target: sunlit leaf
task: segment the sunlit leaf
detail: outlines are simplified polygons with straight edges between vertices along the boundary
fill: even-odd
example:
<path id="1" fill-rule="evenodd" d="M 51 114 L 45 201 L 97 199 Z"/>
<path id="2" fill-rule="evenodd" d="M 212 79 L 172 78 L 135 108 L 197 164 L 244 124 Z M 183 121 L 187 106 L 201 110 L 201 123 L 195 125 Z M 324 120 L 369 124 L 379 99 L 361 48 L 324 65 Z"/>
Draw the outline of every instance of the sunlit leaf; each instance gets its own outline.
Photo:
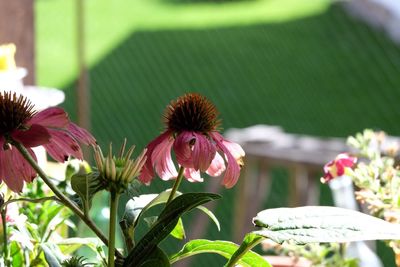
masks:
<path id="1" fill-rule="evenodd" d="M 243 241 L 242 242 L 242 243 L 234 253 L 225 266 L 235 266 L 234 263 L 241 262 L 246 256 L 253 247 L 261 242 L 264 238 L 264 237 L 251 233 L 250 233 L 245 236 Z M 269 263 L 264 260 L 258 263 L 263 265 L 249 265 L 252 266 L 271 266 Z"/>
<path id="2" fill-rule="evenodd" d="M 47 263 L 48 263 L 50 267 L 61 267 L 60 261 L 59 260 L 56 256 L 53 250 L 46 244 L 42 244 L 40 245 L 42 249 L 45 256 L 45 259 Z"/>
<path id="3" fill-rule="evenodd" d="M 182 240 L 186 237 L 185 232 L 185 231 L 182 220 L 183 219 L 179 218 L 178 222 L 175 227 L 171 232 L 170 235 L 177 239 Z"/>
<path id="4" fill-rule="evenodd" d="M 237 244 L 231 242 L 225 241 L 213 241 L 200 239 L 198 240 L 193 240 L 185 244 L 181 251 L 175 254 L 170 257 L 170 262 L 175 264 L 175 262 L 194 255 L 204 253 L 213 253 L 218 254 L 226 258 L 226 259 L 230 259 L 239 247 Z M 256 266 L 263 267 L 268 267 L 270 266 L 261 256 L 256 253 L 252 251 L 249 251 L 243 255 L 243 256 L 238 262 L 241 266 L 246 267 Z"/>
<path id="5" fill-rule="evenodd" d="M 262 229 L 252 233 L 254 233 L 273 240 L 278 243 L 282 243 L 286 241 L 291 241 L 300 244 L 326 242 L 346 242 L 366 240 L 383 240 L 400 239 L 400 225 L 394 224 L 388 222 L 357 211 L 334 207 L 314 206 L 305 206 L 307 207 L 289 208 L 280 208 L 261 211 L 253 220 L 254 224 Z"/>

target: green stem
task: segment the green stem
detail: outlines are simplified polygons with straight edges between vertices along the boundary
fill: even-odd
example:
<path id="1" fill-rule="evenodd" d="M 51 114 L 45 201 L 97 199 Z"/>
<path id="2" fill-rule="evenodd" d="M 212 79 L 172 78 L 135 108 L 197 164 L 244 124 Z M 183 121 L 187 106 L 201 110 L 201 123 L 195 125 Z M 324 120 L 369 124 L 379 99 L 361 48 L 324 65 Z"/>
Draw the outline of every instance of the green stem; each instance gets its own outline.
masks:
<path id="1" fill-rule="evenodd" d="M 239 260 L 250 250 L 266 238 L 259 236 L 248 243 L 246 244 L 244 240 L 243 243 L 229 260 L 224 267 L 234 267 Z"/>
<path id="2" fill-rule="evenodd" d="M 178 175 L 176 179 L 166 204 L 167 205 L 172 201 L 179 186 L 183 178 L 184 168 L 182 165 L 179 170 Z"/>
<path id="3" fill-rule="evenodd" d="M 31 155 L 23 145 L 18 142 L 13 141 L 12 143 L 29 163 L 32 167 L 64 205 L 71 209 L 99 238 L 104 244 L 108 246 L 109 241 L 104 235 L 101 230 L 97 227 L 91 219 L 85 215 L 81 209 L 77 206 L 66 196 L 53 184 Z M 117 256 L 122 258 L 123 256 L 117 250 Z"/>
<path id="4" fill-rule="evenodd" d="M 114 267 L 115 265 L 115 238 L 116 234 L 115 231 L 116 227 L 116 223 L 118 207 L 119 197 L 121 195 L 114 190 L 111 190 L 110 205 L 110 212 L 109 233 L 109 243 L 108 250 L 109 248 L 108 259 L 108 266 L 110 267 Z"/>
<path id="5" fill-rule="evenodd" d="M 6 207 L 2 208 L 4 207 L 2 206 L 1 213 L 3 232 L 3 241 L 4 239 L 3 246 L 3 256 L 5 263 L 6 266 L 10 266 L 8 259 L 8 248 L 7 233 L 6 216 Z"/>
<path id="6" fill-rule="evenodd" d="M 126 250 L 129 253 L 134 247 L 134 241 L 132 238 L 132 236 L 134 236 L 133 230 L 129 228 L 125 219 L 121 221 L 120 220 L 119 224 L 122 231 L 125 242 Z"/>
<path id="7" fill-rule="evenodd" d="M 23 198 L 11 199 L 7 201 L 1 206 L 0 205 L 0 210 L 1 210 L 8 205 L 12 203 L 21 201 L 25 202 L 38 203 L 47 201 L 51 200 L 63 203 L 56 197 L 52 196 L 50 197 L 46 197 L 34 199 L 27 198 Z"/>

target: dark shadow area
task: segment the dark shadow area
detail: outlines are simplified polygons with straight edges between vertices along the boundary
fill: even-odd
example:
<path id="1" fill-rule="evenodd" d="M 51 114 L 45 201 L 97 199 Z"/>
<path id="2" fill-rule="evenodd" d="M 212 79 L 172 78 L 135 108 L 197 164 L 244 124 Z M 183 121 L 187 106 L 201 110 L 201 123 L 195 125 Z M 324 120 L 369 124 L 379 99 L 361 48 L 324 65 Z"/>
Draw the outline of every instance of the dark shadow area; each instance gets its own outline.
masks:
<path id="1" fill-rule="evenodd" d="M 340 7 L 335 5 L 321 15 L 283 23 L 194 30 L 139 31 L 134 33 L 90 71 L 92 103 L 92 130 L 102 147 L 111 141 L 117 145 L 126 137 L 140 149 L 163 130 L 162 114 L 169 101 L 186 92 L 195 91 L 206 95 L 219 109 L 225 129 L 245 127 L 255 124 L 281 125 L 287 132 L 324 136 L 347 136 L 368 128 L 382 129 L 393 135 L 400 135 L 400 49 L 383 34 L 346 15 Z M 204 239 L 230 239 L 231 235 L 235 189 L 227 190 L 221 188 L 224 198 L 220 200 L 216 213 L 221 222 L 223 232 L 218 232 L 214 226 L 210 226 Z M 267 205 L 285 203 L 283 189 L 287 183 L 279 183 L 281 175 L 276 175 Z M 216 255 L 207 256 L 201 255 L 194 258 L 199 261 L 190 266 L 222 266 L 224 260 Z M 143 192 L 153 192 L 173 185 L 157 180 L 151 187 L 143 187 Z M 182 191 L 202 190 L 207 184 L 192 184 L 184 182 Z M 67 90 L 66 108 L 74 115 L 72 90 Z M 173 253 L 180 245 L 168 245 Z"/>

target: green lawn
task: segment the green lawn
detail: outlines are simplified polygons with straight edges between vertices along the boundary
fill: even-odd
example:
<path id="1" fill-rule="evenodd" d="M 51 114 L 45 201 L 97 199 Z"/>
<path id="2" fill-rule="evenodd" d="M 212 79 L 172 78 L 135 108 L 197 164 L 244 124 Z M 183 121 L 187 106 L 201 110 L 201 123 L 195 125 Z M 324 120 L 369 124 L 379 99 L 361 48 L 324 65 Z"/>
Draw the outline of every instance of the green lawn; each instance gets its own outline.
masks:
<path id="1" fill-rule="evenodd" d="M 394 135 L 400 135 L 400 109 L 398 104 L 400 97 L 400 49 L 383 34 L 348 16 L 339 5 L 330 5 L 330 1 L 284 0 L 237 1 L 218 4 L 171 0 L 96 1 L 87 1 L 87 16 L 88 60 L 90 67 L 92 106 L 92 130 L 102 146 L 112 141 L 118 145 L 125 136 L 139 148 L 143 147 L 162 130 L 161 115 L 167 102 L 188 91 L 197 91 L 209 97 L 219 108 L 225 129 L 232 127 L 244 127 L 259 123 L 279 125 L 289 132 L 326 136 L 347 136 L 368 127 L 385 130 Z M 38 0 L 36 4 L 37 20 L 38 82 L 43 85 L 54 86 L 66 89 L 67 99 L 65 106 L 74 118 L 73 83 L 75 78 L 73 24 L 73 1 Z M 235 190 L 223 190 L 224 198 L 219 204 L 217 215 L 222 221 L 223 232 L 219 233 L 212 226 L 207 232 L 207 239 L 229 239 Z M 275 170 L 272 193 L 264 205 L 270 207 L 285 205 L 287 174 L 281 170 Z M 208 257 L 199 256 L 198 266 L 221 266 L 218 256 Z M 142 189 L 146 192 L 169 186 L 162 182 L 156 182 L 153 187 Z M 205 184 L 190 185 L 185 183 L 183 190 L 200 190 Z M 394 263 L 386 260 L 388 266 Z"/>

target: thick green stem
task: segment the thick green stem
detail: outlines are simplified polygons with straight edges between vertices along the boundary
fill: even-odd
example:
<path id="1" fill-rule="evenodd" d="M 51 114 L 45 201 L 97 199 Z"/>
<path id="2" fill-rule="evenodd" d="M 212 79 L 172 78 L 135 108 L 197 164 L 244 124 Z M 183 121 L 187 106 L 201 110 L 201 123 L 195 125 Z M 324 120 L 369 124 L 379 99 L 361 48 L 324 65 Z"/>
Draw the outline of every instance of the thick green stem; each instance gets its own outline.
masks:
<path id="1" fill-rule="evenodd" d="M 246 244 L 244 242 L 246 241 L 243 241 L 242 245 L 240 246 L 236 252 L 232 256 L 224 267 L 232 267 L 236 266 L 236 263 L 250 250 L 255 246 L 259 244 L 259 243 L 266 238 L 260 236 L 254 239 L 250 242 Z"/>
<path id="2" fill-rule="evenodd" d="M 184 168 L 182 165 L 179 170 L 178 175 L 176 179 L 170 194 L 166 204 L 167 205 L 172 201 L 179 186 L 183 178 Z"/>
<path id="3" fill-rule="evenodd" d="M 71 209 L 78 217 L 84 221 L 87 226 L 95 233 L 104 244 L 108 246 L 109 241 L 104 235 L 101 230 L 97 227 L 91 219 L 85 215 L 81 209 L 77 206 L 66 196 L 54 185 L 30 154 L 24 146 L 18 142 L 12 142 L 12 143 L 29 163 L 32 167 L 64 205 Z M 116 255 L 121 258 L 123 257 L 117 250 Z"/>
<path id="4" fill-rule="evenodd" d="M 108 266 L 110 267 L 114 267 L 115 265 L 115 238 L 116 234 L 115 231 L 116 227 L 116 223 L 118 207 L 119 197 L 121 195 L 114 190 L 111 190 L 110 205 L 110 217 L 109 228 L 109 232 L 108 261 Z"/>
<path id="5" fill-rule="evenodd" d="M 10 266 L 10 262 L 8 260 L 8 248 L 7 233 L 6 216 L 6 211 L 7 207 L 2 207 L 1 211 L 1 215 L 3 231 L 3 258 L 5 262 L 4 262 L 6 266 Z"/>

